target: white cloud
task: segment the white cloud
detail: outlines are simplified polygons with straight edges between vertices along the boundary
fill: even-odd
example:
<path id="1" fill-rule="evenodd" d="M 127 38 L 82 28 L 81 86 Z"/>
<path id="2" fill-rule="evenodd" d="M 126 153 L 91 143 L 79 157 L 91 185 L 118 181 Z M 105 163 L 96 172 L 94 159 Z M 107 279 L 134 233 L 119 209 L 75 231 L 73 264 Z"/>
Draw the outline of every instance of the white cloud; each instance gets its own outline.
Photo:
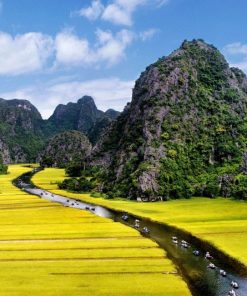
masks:
<path id="1" fill-rule="evenodd" d="M 247 44 L 243 44 L 239 42 L 235 42 L 237 43 L 232 43 L 225 46 L 223 49 L 225 53 L 233 55 L 238 54 L 246 54 L 247 56 Z"/>
<path id="2" fill-rule="evenodd" d="M 118 62 L 123 58 L 125 54 L 125 50 L 129 44 L 133 41 L 134 36 L 133 33 L 127 30 L 122 30 L 115 35 L 114 37 L 111 32 L 107 31 L 97 30 L 97 35 L 99 42 L 99 46 L 95 53 L 96 59 L 96 60 L 108 62 L 110 65 L 114 64 Z"/>
<path id="3" fill-rule="evenodd" d="M 125 55 L 125 51 L 128 46 L 132 42 L 134 37 L 132 32 L 127 30 L 122 30 L 117 33 L 114 36 L 111 31 L 105 31 L 98 29 L 96 32 L 96 44 L 90 45 L 87 39 L 80 38 L 74 34 L 70 31 L 65 31 L 58 34 L 56 38 L 56 61 L 57 65 L 61 64 L 69 66 L 74 65 L 80 66 L 97 65 L 100 63 L 105 62 L 109 65 L 112 65 L 120 61 Z"/>
<path id="4" fill-rule="evenodd" d="M 82 9 L 78 11 L 78 14 L 87 18 L 90 20 L 95 20 L 100 17 L 104 9 L 104 7 L 101 2 L 100 0 L 93 0 L 91 6 L 90 6 L 86 8 L 82 8 Z"/>
<path id="5" fill-rule="evenodd" d="M 56 53 L 56 63 L 61 64 L 67 64 L 72 65 L 80 63 L 89 63 L 92 59 L 88 40 L 86 39 L 81 39 L 70 31 L 67 30 L 57 34 L 55 41 Z"/>
<path id="6" fill-rule="evenodd" d="M 131 26 L 133 22 L 132 18 L 133 14 L 138 7 L 146 3 L 148 1 L 146 0 L 116 0 L 112 2 L 114 3 L 108 5 L 105 9 L 102 16 L 102 19 L 105 20 L 109 21 L 115 24 L 120 25 Z"/>
<path id="7" fill-rule="evenodd" d="M 96 41 L 91 43 L 85 38 L 81 38 L 75 34 L 70 30 L 65 30 L 54 37 L 36 32 L 31 32 L 14 36 L 4 32 L 0 32 L 0 75 L 7 75 L 12 76 L 29 73 L 36 71 L 47 69 L 48 61 L 54 64 L 55 68 L 58 66 L 66 66 L 71 67 L 78 66 L 82 67 L 89 66 L 98 66 L 102 63 L 109 65 L 115 64 L 121 61 L 125 56 L 126 48 L 131 44 L 134 39 L 134 35 L 131 31 L 125 30 L 121 30 L 115 34 L 110 31 L 96 30 Z"/>
<path id="8" fill-rule="evenodd" d="M 134 81 L 130 80 L 126 81 L 113 77 L 114 78 L 102 79 L 98 79 L 86 81 L 72 81 L 52 82 L 48 84 L 43 84 L 29 87 L 6 93 L 1 93 L 0 97 L 7 99 L 17 98 L 30 100 L 39 110 L 44 118 L 48 118 L 53 112 L 55 108 L 58 104 L 65 104 L 71 101 L 75 102 L 84 95 L 90 95 L 94 97 L 97 107 L 102 110 L 106 110 L 112 108 L 120 111 L 123 109 L 127 102 L 131 100 L 132 90 L 134 86 Z"/>
<path id="9" fill-rule="evenodd" d="M 51 55 L 54 49 L 52 37 L 39 33 L 32 32 L 21 35 L 17 35 L 13 38 L 9 33 L 0 32 L 0 75 L 15 75 L 32 72 L 42 69 Z"/>
<path id="10" fill-rule="evenodd" d="M 90 6 L 80 9 L 76 14 L 87 18 L 90 20 L 95 20 L 100 18 L 104 20 L 112 23 L 117 25 L 130 26 L 133 24 L 133 15 L 136 10 L 143 5 L 148 4 L 159 8 L 168 3 L 169 0 L 112 0 L 108 5 L 104 6 L 100 0 L 93 0 Z"/>
<path id="11" fill-rule="evenodd" d="M 147 30 L 139 33 L 139 36 L 142 41 L 146 41 L 152 39 L 154 35 L 158 33 L 159 30 L 154 28 L 151 28 Z"/>

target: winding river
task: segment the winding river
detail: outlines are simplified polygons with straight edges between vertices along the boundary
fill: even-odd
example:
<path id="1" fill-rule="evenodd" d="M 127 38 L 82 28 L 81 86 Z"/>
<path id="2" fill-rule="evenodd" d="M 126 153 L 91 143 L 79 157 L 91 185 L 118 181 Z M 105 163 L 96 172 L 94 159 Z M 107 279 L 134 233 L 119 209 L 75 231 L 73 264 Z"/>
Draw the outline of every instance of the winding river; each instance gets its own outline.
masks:
<path id="1" fill-rule="evenodd" d="M 157 242 L 159 246 L 165 250 L 168 256 L 173 262 L 183 277 L 187 282 L 194 296 L 227 296 L 230 290 L 232 290 L 231 281 L 238 282 L 239 288 L 233 290 L 237 296 L 247 296 L 247 277 L 238 272 L 238 268 L 229 264 L 227 260 L 224 260 L 224 255 L 219 252 L 212 253 L 213 259 L 205 259 L 205 253 L 209 248 L 201 241 L 193 239 L 183 232 L 159 223 L 153 222 L 143 218 L 133 216 L 126 213 L 114 211 L 101 206 L 85 203 L 81 201 L 53 194 L 47 191 L 35 187 L 31 182 L 32 175 L 38 170 L 25 174 L 21 176 L 14 181 L 15 185 L 31 194 L 33 194 L 50 201 L 59 203 L 65 206 L 89 211 L 98 216 L 109 218 L 122 223 L 130 227 L 134 227 L 136 219 L 140 220 L 140 226 L 138 229 L 142 234 Z M 182 239 L 188 242 L 188 247 L 181 246 Z M 146 235 L 143 232 L 143 227 L 147 227 L 149 231 Z M 220 270 L 226 271 L 226 276 L 220 275 Z M 192 253 L 196 250 L 199 251 L 198 257 Z M 216 268 L 209 268 L 210 263 L 214 264 Z M 171 238 L 176 236 L 178 243 Z"/>

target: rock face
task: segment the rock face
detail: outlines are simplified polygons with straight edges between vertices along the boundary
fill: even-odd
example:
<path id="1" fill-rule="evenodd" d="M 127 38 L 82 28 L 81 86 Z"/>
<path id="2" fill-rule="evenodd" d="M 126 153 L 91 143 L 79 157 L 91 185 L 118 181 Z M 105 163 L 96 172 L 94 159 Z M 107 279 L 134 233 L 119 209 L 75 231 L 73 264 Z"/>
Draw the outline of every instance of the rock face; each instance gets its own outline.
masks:
<path id="1" fill-rule="evenodd" d="M 42 154 L 41 159 L 41 165 L 46 166 L 65 167 L 70 163 L 79 163 L 83 164 L 87 159 L 90 154 L 92 146 L 88 139 L 85 135 L 80 132 L 76 131 L 66 131 L 55 136 L 51 139 L 46 148 Z"/>
<path id="2" fill-rule="evenodd" d="M 4 143 L 2 139 L 0 139 L 0 157 L 4 163 L 9 163 L 11 162 L 10 153 L 10 152 L 7 145 Z"/>
<path id="3" fill-rule="evenodd" d="M 31 161 L 35 160 L 37 152 L 42 148 L 43 141 L 42 140 L 42 130 L 41 132 L 42 119 L 40 114 L 36 108 L 28 101 L 24 100 L 6 100 L 0 99 L 0 152 L 2 155 L 4 163 L 16 162 L 20 162 Z"/>
<path id="4" fill-rule="evenodd" d="M 112 191 L 115 195 L 125 196 L 129 198 L 157 199 L 186 197 L 195 194 L 206 194 L 206 190 L 210 190 L 211 178 L 216 180 L 220 173 L 241 166 L 242 162 L 242 151 L 246 149 L 247 129 L 246 123 L 247 115 L 247 80 L 245 74 L 238 69 L 229 67 L 224 57 L 214 46 L 206 44 L 203 40 L 184 41 L 180 48 L 167 57 L 162 58 L 147 68 L 136 82 L 131 103 L 127 105 L 124 111 L 111 126 L 93 149 L 91 164 L 103 167 L 103 191 Z"/>
<path id="5" fill-rule="evenodd" d="M 88 96 L 84 96 L 75 103 L 71 103 L 71 102 L 66 105 L 58 105 L 53 114 L 48 120 L 48 124 L 52 127 L 52 131 L 60 132 L 67 130 L 77 130 L 88 135 L 89 139 L 95 144 L 102 132 L 109 124 L 113 120 L 119 115 L 119 112 L 112 110 L 108 110 L 105 112 L 98 110 L 92 97 Z"/>

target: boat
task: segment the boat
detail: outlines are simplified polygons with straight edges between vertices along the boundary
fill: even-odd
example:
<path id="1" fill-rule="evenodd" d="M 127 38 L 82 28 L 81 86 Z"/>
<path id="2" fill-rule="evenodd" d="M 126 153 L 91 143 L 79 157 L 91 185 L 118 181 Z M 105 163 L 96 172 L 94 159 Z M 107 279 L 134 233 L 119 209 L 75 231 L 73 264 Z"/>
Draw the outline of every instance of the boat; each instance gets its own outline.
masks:
<path id="1" fill-rule="evenodd" d="M 181 246 L 185 248 L 188 248 L 189 246 L 188 242 L 187 242 L 184 240 L 181 241 Z"/>
<path id="2" fill-rule="evenodd" d="M 199 256 L 200 255 L 200 251 L 198 250 L 194 250 L 193 253 L 195 256 Z"/>
<path id="3" fill-rule="evenodd" d="M 238 283 L 236 281 L 232 281 L 231 284 L 231 285 L 234 289 L 238 289 L 239 287 Z"/>
<path id="4" fill-rule="evenodd" d="M 226 271 L 225 271 L 221 269 L 220 271 L 220 275 L 224 277 L 226 276 Z"/>
<path id="5" fill-rule="evenodd" d="M 236 292 L 232 289 L 232 290 L 228 292 L 228 296 L 237 296 Z"/>
<path id="6" fill-rule="evenodd" d="M 217 268 L 216 267 L 213 263 L 210 263 L 208 266 L 208 268 L 213 269 Z"/>
<path id="7" fill-rule="evenodd" d="M 205 259 L 213 259 L 213 258 L 209 252 L 206 252 L 205 257 Z"/>
<path id="8" fill-rule="evenodd" d="M 142 233 L 147 234 L 151 233 L 150 232 L 150 230 L 145 226 L 144 228 L 143 226 Z"/>
<path id="9" fill-rule="evenodd" d="M 121 220 L 127 221 L 129 217 L 126 213 L 124 213 L 121 218 L 123 219 Z"/>
<path id="10" fill-rule="evenodd" d="M 135 218 L 134 227 L 136 228 L 140 228 L 140 220 L 136 219 Z"/>

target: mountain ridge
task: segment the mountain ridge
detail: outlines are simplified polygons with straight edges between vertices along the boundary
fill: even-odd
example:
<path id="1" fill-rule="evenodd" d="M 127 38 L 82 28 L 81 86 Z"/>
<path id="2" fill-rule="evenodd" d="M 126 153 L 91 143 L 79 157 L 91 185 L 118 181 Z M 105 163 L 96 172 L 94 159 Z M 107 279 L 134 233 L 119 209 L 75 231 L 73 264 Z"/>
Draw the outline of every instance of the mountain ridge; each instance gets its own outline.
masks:
<path id="1" fill-rule="evenodd" d="M 0 153 L 5 163 L 31 162 L 36 161 L 38 156 L 44 148 L 48 140 L 58 134 L 70 130 L 77 130 L 89 137 L 93 144 L 96 143 L 104 129 L 118 116 L 119 112 L 114 110 L 105 112 L 98 110 L 92 97 L 88 96 L 84 96 L 75 103 L 70 102 L 65 105 L 58 105 L 51 117 L 47 120 L 44 120 L 36 107 L 32 103 L 27 100 L 14 99 L 10 100 L 0 99 Z"/>

